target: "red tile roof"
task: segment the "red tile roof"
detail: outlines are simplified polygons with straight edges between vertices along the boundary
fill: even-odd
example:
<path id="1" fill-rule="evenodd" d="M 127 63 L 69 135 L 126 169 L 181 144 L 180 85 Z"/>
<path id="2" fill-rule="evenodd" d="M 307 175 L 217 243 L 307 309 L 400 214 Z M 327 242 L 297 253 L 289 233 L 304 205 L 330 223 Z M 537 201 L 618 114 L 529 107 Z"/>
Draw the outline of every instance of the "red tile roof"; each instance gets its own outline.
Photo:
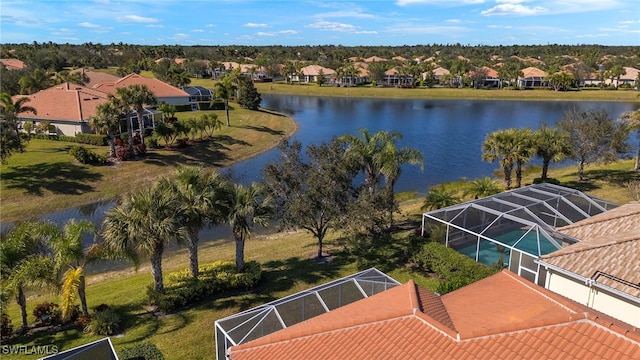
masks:
<path id="1" fill-rule="evenodd" d="M 581 240 L 581 241 L 542 257 L 543 262 L 557 267 L 578 275 L 584 278 L 592 278 L 599 273 L 610 275 L 623 281 L 616 280 L 609 277 L 599 277 L 595 279 L 600 283 L 633 296 L 640 297 L 640 288 L 629 284 L 640 284 L 640 201 L 623 205 L 592 217 L 558 229 L 558 231 Z"/>
<path id="2" fill-rule="evenodd" d="M 97 84 L 92 88 L 115 95 L 116 89 L 138 84 L 146 85 L 155 97 L 161 98 L 164 97 L 184 97 L 188 98 L 189 94 L 180 89 L 155 78 L 147 78 L 134 73 L 114 81 L 108 81 Z"/>
<path id="3" fill-rule="evenodd" d="M 18 59 L 11 58 L 7 58 L 9 59 L 0 59 L 0 62 L 4 64 L 7 70 L 20 70 L 25 68 L 26 67 L 23 61 L 22 61 Z"/>
<path id="4" fill-rule="evenodd" d="M 640 333 L 634 328 L 528 282 L 507 271 L 503 272 L 441 297 L 418 287 L 412 281 L 247 343 L 229 348 L 232 360 L 257 359 L 478 359 L 496 358 L 505 359 L 590 359 L 594 358 L 623 359 L 640 358 Z"/>
<path id="5" fill-rule="evenodd" d="M 121 78 L 118 76 L 102 72 L 94 71 L 83 68 L 80 68 L 70 72 L 73 73 L 79 72 L 82 73 L 88 78 L 88 82 L 83 85 L 91 88 L 100 83 L 115 82 Z"/>
<path id="6" fill-rule="evenodd" d="M 24 97 L 31 99 L 27 104 L 37 110 L 37 115 L 30 113 L 21 113 L 20 118 L 51 120 L 85 121 L 96 114 L 96 107 L 101 104 L 108 102 L 109 95 L 107 93 L 75 84 L 67 83 L 63 83 L 27 96 L 21 95 L 14 96 L 14 99 Z"/>

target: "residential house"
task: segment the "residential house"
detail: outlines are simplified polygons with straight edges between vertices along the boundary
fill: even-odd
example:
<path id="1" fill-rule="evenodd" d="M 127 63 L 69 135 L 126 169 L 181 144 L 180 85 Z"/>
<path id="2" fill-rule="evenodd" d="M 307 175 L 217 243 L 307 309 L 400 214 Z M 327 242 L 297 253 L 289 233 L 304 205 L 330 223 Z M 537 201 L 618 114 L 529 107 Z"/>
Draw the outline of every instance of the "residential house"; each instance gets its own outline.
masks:
<path id="1" fill-rule="evenodd" d="M 449 70 L 446 69 L 442 67 L 438 67 L 432 70 L 434 78 L 438 84 L 442 84 L 444 82 L 444 78 L 442 77 L 445 77 L 450 74 Z M 423 73 L 422 75 L 424 80 L 426 80 L 427 73 Z"/>
<path id="2" fill-rule="evenodd" d="M 368 63 L 360 62 L 354 62 L 353 66 L 355 70 L 355 74 L 349 75 L 343 74 L 338 79 L 338 72 L 336 72 L 336 84 L 340 86 L 356 86 L 365 84 L 369 82 L 369 78 L 370 74 L 368 70 Z"/>
<path id="3" fill-rule="evenodd" d="M 189 99 L 190 103 L 195 103 L 204 101 L 205 102 L 210 102 L 215 98 L 214 93 L 211 89 L 206 88 L 202 86 L 182 86 L 181 89 L 189 94 Z"/>
<path id="4" fill-rule="evenodd" d="M 5 59 L 0 59 L 0 62 L 4 65 L 7 70 L 21 70 L 26 68 L 26 66 L 24 62 L 18 59 L 12 58 L 7 58 Z"/>
<path id="5" fill-rule="evenodd" d="M 364 59 L 362 60 L 367 63 L 372 62 L 378 62 L 387 61 L 389 60 L 376 56 L 372 56 Z"/>
<path id="6" fill-rule="evenodd" d="M 478 70 L 467 73 L 466 76 L 467 76 L 473 79 L 472 86 L 478 88 L 502 88 L 502 80 L 500 79 L 497 71 L 491 68 L 485 66 L 481 66 Z M 480 80 L 475 79 L 475 75 L 476 71 L 480 71 L 480 72 L 485 74 L 484 79 Z M 474 83 L 477 81 L 481 82 L 478 84 Z"/>
<path id="7" fill-rule="evenodd" d="M 618 78 L 612 79 L 610 77 L 605 80 L 605 84 L 610 85 L 617 87 L 627 84 L 631 87 L 637 87 L 638 85 L 637 80 L 638 82 L 640 70 L 632 67 L 623 67 L 625 74 L 621 75 L 619 79 Z"/>
<path id="8" fill-rule="evenodd" d="M 385 71 L 385 75 L 383 81 L 383 83 L 387 86 L 409 87 L 413 87 L 414 83 L 414 79 L 413 75 L 405 73 L 400 70 L 396 67 Z"/>
<path id="9" fill-rule="evenodd" d="M 295 81 L 308 83 L 317 82 L 318 77 L 322 74 L 325 78 L 325 82 L 328 84 L 332 82 L 332 78 L 333 78 L 335 74 L 335 70 L 323 67 L 319 65 L 310 65 L 303 67 L 300 71 L 300 75 L 290 76 L 291 80 Z"/>
<path id="10" fill-rule="evenodd" d="M 175 105 L 181 105 L 190 104 L 189 95 L 188 93 L 181 89 L 154 78 L 147 78 L 138 74 L 133 73 L 117 80 L 102 82 L 93 86 L 93 88 L 113 95 L 117 94 L 115 89 L 127 87 L 133 85 L 146 85 L 156 98 L 158 103 L 158 104 L 165 103 Z"/>
<path id="11" fill-rule="evenodd" d="M 517 83 L 519 87 L 527 89 L 533 88 L 548 87 L 548 79 L 547 81 L 548 74 L 544 71 L 535 67 L 528 67 L 522 70 L 523 76 L 518 78 Z"/>
<path id="12" fill-rule="evenodd" d="M 77 73 L 82 73 L 83 78 L 87 80 L 84 85 L 85 86 L 91 88 L 98 84 L 108 82 L 114 82 L 120 79 L 121 77 L 103 72 L 95 71 L 83 68 L 77 68 L 79 69 L 72 70 L 70 74 Z"/>
<path id="13" fill-rule="evenodd" d="M 297 294 L 297 301 L 279 301 L 251 310 L 255 316 L 243 322 L 233 317 L 216 321 L 217 359 L 241 360 L 256 359 L 409 359 L 628 359 L 640 357 L 640 330 L 529 282 L 506 270 L 442 296 L 420 287 L 412 280 L 400 285 L 386 287 L 387 281 L 378 284 L 383 290 L 373 294 L 369 291 L 376 286 L 370 282 L 362 282 L 360 289 L 365 296 L 338 308 L 332 307 L 345 292 L 321 287 Z M 307 318 L 302 317 L 311 308 L 320 314 Z"/>
<path id="14" fill-rule="evenodd" d="M 23 123 L 28 121 L 33 123 L 34 127 L 38 124 L 44 121 L 50 122 L 56 131 L 49 131 L 53 134 L 72 136 L 79 133 L 91 133 L 94 131 L 90 127 L 88 122 L 89 118 L 96 115 L 96 107 L 109 101 L 109 94 L 98 90 L 75 84 L 69 83 L 64 83 L 40 91 L 30 95 L 18 95 L 14 96 L 14 101 L 19 98 L 26 97 L 31 100 L 27 104 L 37 110 L 37 114 L 27 113 L 23 113 L 19 114 L 19 118 Z"/>
<path id="15" fill-rule="evenodd" d="M 544 286 L 548 289 L 589 307 L 626 322 L 636 327 L 640 327 L 640 202 L 633 202 L 558 229 L 562 233 L 581 240 L 579 242 L 543 256 L 537 261 L 546 273 Z"/>
<path id="16" fill-rule="evenodd" d="M 400 56 L 395 56 L 391 59 L 393 60 L 403 62 L 407 61 L 408 60 L 404 57 Z"/>

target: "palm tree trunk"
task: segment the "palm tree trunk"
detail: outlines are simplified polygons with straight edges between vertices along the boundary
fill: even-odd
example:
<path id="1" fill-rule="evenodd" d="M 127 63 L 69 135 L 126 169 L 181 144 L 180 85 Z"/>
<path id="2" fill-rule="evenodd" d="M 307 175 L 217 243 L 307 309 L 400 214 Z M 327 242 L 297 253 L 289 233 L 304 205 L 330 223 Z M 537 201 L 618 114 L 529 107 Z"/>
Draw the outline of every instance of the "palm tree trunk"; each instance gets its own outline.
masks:
<path id="1" fill-rule="evenodd" d="M 26 329 L 28 325 L 27 319 L 26 298 L 23 290 L 22 287 L 18 287 L 18 290 L 16 296 L 16 301 L 18 304 L 20 308 L 21 313 L 22 329 Z"/>
<path id="2" fill-rule="evenodd" d="M 511 179 L 512 165 L 508 166 L 507 164 L 507 166 L 503 166 L 504 175 L 505 185 L 505 189 L 507 190 L 511 189 Z"/>
<path id="3" fill-rule="evenodd" d="M 230 121 L 229 110 L 228 99 L 225 99 L 225 111 L 227 123 L 227 126 L 230 127 Z"/>
<path id="4" fill-rule="evenodd" d="M 521 187 L 522 177 L 522 163 L 521 161 L 517 161 L 516 169 L 515 174 L 516 172 L 516 188 L 520 188 Z"/>
<path id="5" fill-rule="evenodd" d="M 580 160 L 578 163 L 579 171 L 578 176 L 579 174 L 579 181 L 583 181 L 584 179 L 584 160 Z"/>
<path id="6" fill-rule="evenodd" d="M 244 254 L 244 237 L 241 235 L 235 234 L 236 246 L 236 269 L 238 273 L 244 272 L 245 267 Z"/>
<path id="7" fill-rule="evenodd" d="M 636 155 L 635 164 L 633 170 L 637 171 L 640 170 L 640 141 L 638 145 L 638 150 Z"/>
<path id="8" fill-rule="evenodd" d="M 164 288 L 163 284 L 162 263 L 162 249 L 156 249 L 151 256 L 150 263 L 151 261 L 151 270 L 154 281 L 154 285 L 155 291 L 159 292 L 163 292 Z"/>
<path id="9" fill-rule="evenodd" d="M 145 145 L 144 144 L 144 133 L 145 131 L 144 126 L 143 109 L 138 109 L 137 113 L 138 117 L 139 128 L 141 144 Z"/>
<path id="10" fill-rule="evenodd" d="M 197 230 L 193 231 L 189 231 L 188 237 L 188 241 L 189 261 L 191 274 L 194 279 L 198 279 L 199 272 L 198 255 L 198 244 L 199 240 L 198 235 L 198 231 Z"/>
<path id="11" fill-rule="evenodd" d="M 109 157 L 111 158 L 115 158 L 116 156 L 115 141 L 115 137 L 113 134 L 109 133 L 108 135 L 109 141 L 108 139 L 109 149 Z"/>
<path id="12" fill-rule="evenodd" d="M 89 316 L 88 305 L 87 307 L 86 296 L 86 290 L 85 292 L 86 287 L 85 278 L 84 276 L 85 275 L 81 276 L 78 288 L 78 294 L 81 304 L 82 311 L 84 316 Z"/>
<path id="13" fill-rule="evenodd" d="M 546 158 L 544 158 L 543 161 L 542 169 L 542 173 L 541 177 L 544 181 L 545 180 L 547 179 L 547 175 L 550 162 L 550 159 Z"/>

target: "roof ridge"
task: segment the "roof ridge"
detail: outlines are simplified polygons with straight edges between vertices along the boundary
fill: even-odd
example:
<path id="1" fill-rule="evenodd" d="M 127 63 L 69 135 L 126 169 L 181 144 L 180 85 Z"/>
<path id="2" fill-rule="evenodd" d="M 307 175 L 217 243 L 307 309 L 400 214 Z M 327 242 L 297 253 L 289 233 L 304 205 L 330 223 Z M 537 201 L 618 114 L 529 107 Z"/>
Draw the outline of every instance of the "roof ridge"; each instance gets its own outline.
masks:
<path id="1" fill-rule="evenodd" d="M 616 236 L 608 235 L 613 239 L 606 242 L 600 243 L 588 241 L 588 240 L 579 242 L 558 250 L 552 253 L 546 254 L 541 257 L 542 260 L 546 259 L 557 258 L 563 256 L 571 255 L 593 250 L 614 246 L 628 242 L 635 241 L 640 241 L 640 232 L 637 237 L 622 238 L 621 240 L 620 236 L 629 233 L 633 233 L 633 231 L 628 231 L 623 233 L 613 234 Z M 575 246 L 575 250 L 570 251 L 572 246 Z"/>

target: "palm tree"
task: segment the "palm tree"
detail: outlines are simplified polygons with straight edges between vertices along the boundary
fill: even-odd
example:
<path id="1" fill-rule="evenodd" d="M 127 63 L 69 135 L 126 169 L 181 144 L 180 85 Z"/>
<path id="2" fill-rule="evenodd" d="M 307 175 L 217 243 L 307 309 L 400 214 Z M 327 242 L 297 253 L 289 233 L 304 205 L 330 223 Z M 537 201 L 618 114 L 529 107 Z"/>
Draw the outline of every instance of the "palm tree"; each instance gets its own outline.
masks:
<path id="1" fill-rule="evenodd" d="M 30 74 L 25 75 L 19 79 L 20 90 L 22 94 L 32 94 L 41 90 L 48 88 L 51 82 L 49 75 L 41 69 L 37 68 Z"/>
<path id="2" fill-rule="evenodd" d="M 120 119 L 122 115 L 121 107 L 120 107 L 118 98 L 112 98 L 109 102 L 96 106 L 96 115 L 90 118 L 89 119 L 89 125 L 98 133 L 107 135 L 109 139 L 109 157 L 116 157 L 115 142 L 115 134 L 120 130 Z"/>
<path id="3" fill-rule="evenodd" d="M 536 148 L 536 152 L 537 156 L 541 157 L 543 161 L 541 178 L 544 182 L 547 178 L 548 169 L 551 161 L 558 162 L 563 160 L 569 156 L 572 150 L 569 135 L 566 133 L 556 128 L 544 125 L 534 132 L 534 144 Z"/>
<path id="4" fill-rule="evenodd" d="M 522 179 L 522 169 L 523 165 L 530 161 L 533 156 L 536 152 L 536 148 L 534 140 L 534 135 L 531 129 L 526 128 L 516 130 L 516 149 L 515 153 L 516 175 L 516 187 L 519 188 L 521 187 Z"/>
<path id="5" fill-rule="evenodd" d="M 86 220 L 78 221 L 71 219 L 65 224 L 63 232 L 56 228 L 53 237 L 48 241 L 53 251 L 56 273 L 62 273 L 61 280 L 61 305 L 62 317 L 67 320 L 70 316 L 77 296 L 81 303 L 82 311 L 85 316 L 89 316 L 86 298 L 85 268 L 89 264 L 106 257 L 106 253 L 104 247 L 94 242 L 91 246 L 85 247 L 83 243 L 83 235 L 88 234 L 97 235 L 97 229 L 90 221 Z"/>
<path id="6" fill-rule="evenodd" d="M 638 148 L 636 156 L 635 164 L 633 170 L 637 171 L 640 170 L 640 110 L 633 111 L 622 113 L 621 120 L 629 124 L 632 129 L 636 129 L 639 142 L 638 144 Z"/>
<path id="7" fill-rule="evenodd" d="M 0 157 L 0 162 L 5 163 L 8 158 L 14 150 L 22 152 L 24 147 L 20 133 L 18 117 L 19 113 L 29 113 L 37 114 L 36 109 L 25 104 L 31 100 L 27 97 L 23 97 L 13 100 L 9 93 L 3 92 L 0 95 L 0 146 L 1 150 Z"/>
<path id="8" fill-rule="evenodd" d="M 246 239 L 250 238 L 252 226 L 255 224 L 266 227 L 271 214 L 273 210 L 273 199 L 269 196 L 265 195 L 257 183 L 253 183 L 247 187 L 237 184 L 228 185 L 226 196 L 224 200 L 224 219 L 230 226 L 235 239 L 236 247 L 236 268 L 238 272 L 243 272 L 245 268 L 244 253 L 244 247 Z"/>
<path id="9" fill-rule="evenodd" d="M 14 295 L 21 312 L 22 328 L 26 329 L 28 325 L 27 318 L 27 299 L 25 295 L 25 288 L 35 286 L 41 286 L 55 282 L 52 276 L 54 269 L 52 260 L 45 256 L 46 235 L 54 224 L 38 221 L 26 221 L 16 224 L 8 233 L 0 235 L 0 271 L 2 282 L 2 288 Z"/>
<path id="10" fill-rule="evenodd" d="M 392 142 L 401 135 L 395 132 L 391 134 L 385 131 L 380 131 L 372 135 L 366 127 L 359 130 L 361 137 L 357 137 L 352 135 L 343 135 L 338 140 L 347 144 L 346 156 L 352 156 L 360 166 L 365 176 L 365 185 L 368 189 L 369 193 L 373 193 L 377 188 L 381 177 L 381 166 L 384 162 L 381 158 L 383 155 L 383 150 L 389 140 Z"/>
<path id="11" fill-rule="evenodd" d="M 180 221 L 181 217 L 177 211 L 178 207 L 176 194 L 164 190 L 159 184 L 155 183 L 150 187 L 139 191 L 124 198 L 122 202 L 107 213 L 103 225 L 103 235 L 107 249 L 127 258 L 138 266 L 140 256 L 149 256 L 154 284 L 154 289 L 158 292 L 164 291 L 162 268 L 162 256 L 165 248 L 171 240 L 182 240 L 183 227 Z"/>
<path id="12" fill-rule="evenodd" d="M 124 88 L 119 88 L 115 90 L 123 107 L 135 111 L 138 119 L 141 143 L 144 144 L 144 133 L 145 129 L 144 124 L 144 105 L 151 106 L 157 103 L 156 97 L 146 85 L 135 84 Z M 128 135 L 129 145 L 133 147 L 133 140 L 132 127 L 129 120 L 127 121 L 128 127 Z"/>
<path id="13" fill-rule="evenodd" d="M 452 190 L 448 190 L 443 187 L 437 188 L 435 187 L 430 189 L 427 195 L 421 208 L 423 210 L 433 210 L 442 208 L 457 204 L 461 201 L 455 194 Z"/>
<path id="14" fill-rule="evenodd" d="M 509 129 L 496 131 L 489 134 L 483 143 L 483 152 L 482 157 L 484 161 L 493 162 L 499 159 L 504 175 L 505 189 L 511 189 L 511 177 L 513 168 L 517 158 L 517 153 L 518 149 L 517 144 L 517 130 L 513 128 Z"/>
<path id="15" fill-rule="evenodd" d="M 229 100 L 231 97 L 234 90 L 234 87 L 230 80 L 229 76 L 225 76 L 215 84 L 215 97 L 224 101 L 226 118 L 227 122 L 227 126 L 230 126 L 229 105 Z"/>
<path id="16" fill-rule="evenodd" d="M 412 148 L 400 148 L 399 150 L 395 144 L 395 140 L 400 140 L 403 136 L 397 132 L 392 132 L 389 135 L 383 147 L 377 157 L 378 165 L 380 169 L 380 173 L 386 178 L 386 189 L 390 197 L 389 202 L 389 212 L 390 228 L 393 224 L 393 212 L 394 186 L 401 173 L 402 165 L 406 164 L 419 165 L 422 171 L 424 168 L 424 158 L 421 152 Z"/>
<path id="17" fill-rule="evenodd" d="M 180 221 L 185 226 L 189 255 L 190 270 L 193 278 L 198 279 L 198 246 L 199 240 L 198 233 L 207 223 L 216 224 L 221 222 L 222 212 L 221 201 L 225 183 L 222 177 L 216 172 L 205 173 L 202 167 L 187 166 L 177 167 L 174 180 L 163 179 L 161 183 L 177 196 L 177 204 L 181 217 Z"/>
<path id="18" fill-rule="evenodd" d="M 464 196 L 472 196 L 476 199 L 496 194 L 502 191 L 494 178 L 486 177 L 482 178 L 473 180 L 469 184 L 470 186 L 464 191 Z"/>

